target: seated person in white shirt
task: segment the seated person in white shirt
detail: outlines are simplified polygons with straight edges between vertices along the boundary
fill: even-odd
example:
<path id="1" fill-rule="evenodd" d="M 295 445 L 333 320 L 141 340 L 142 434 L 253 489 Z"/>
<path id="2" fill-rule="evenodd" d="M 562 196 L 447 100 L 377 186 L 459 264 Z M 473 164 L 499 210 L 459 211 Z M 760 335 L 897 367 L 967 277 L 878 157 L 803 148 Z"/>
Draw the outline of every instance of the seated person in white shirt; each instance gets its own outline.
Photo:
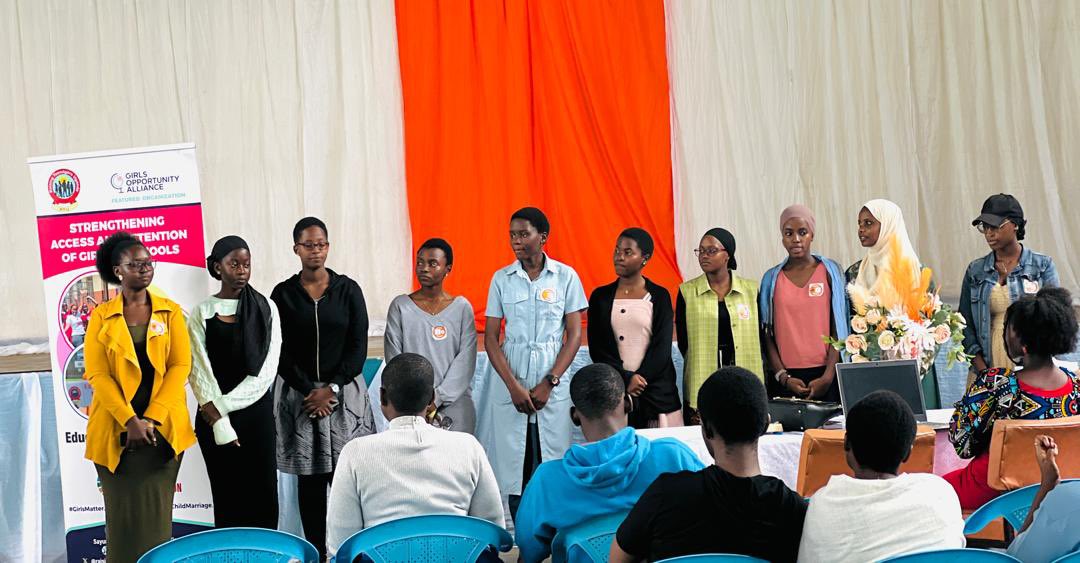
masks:
<path id="1" fill-rule="evenodd" d="M 916 435 L 916 424 L 909 406 L 900 396 L 890 391 L 877 391 L 867 396 L 851 408 L 846 417 L 845 447 L 847 462 L 855 476 L 833 475 L 827 485 L 813 495 L 806 515 L 798 558 L 799 562 L 858 562 L 875 561 L 915 551 L 964 547 L 963 522 L 959 500 L 952 486 L 941 477 L 928 473 L 898 473 L 899 467 L 910 455 Z"/>
<path id="2" fill-rule="evenodd" d="M 1007 549 L 1009 554 L 1026 563 L 1048 563 L 1080 549 L 1080 481 L 1060 482 L 1060 472 L 1056 462 L 1058 446 L 1052 437 L 1041 435 L 1035 439 L 1036 458 L 1041 472 L 1041 482 L 1021 532 Z"/>
<path id="3" fill-rule="evenodd" d="M 434 371 L 430 362 L 418 354 L 402 353 L 387 363 L 383 371 L 380 398 L 382 412 L 390 422 L 387 431 L 353 439 L 341 451 L 330 492 L 327 515 L 327 541 L 329 552 L 334 554 L 343 542 L 356 532 L 381 523 L 411 516 L 434 514 L 468 515 L 478 517 L 503 526 L 504 516 L 501 499 L 492 469 L 481 445 L 471 434 L 444 430 L 428 423 L 424 415 L 434 407 Z"/>

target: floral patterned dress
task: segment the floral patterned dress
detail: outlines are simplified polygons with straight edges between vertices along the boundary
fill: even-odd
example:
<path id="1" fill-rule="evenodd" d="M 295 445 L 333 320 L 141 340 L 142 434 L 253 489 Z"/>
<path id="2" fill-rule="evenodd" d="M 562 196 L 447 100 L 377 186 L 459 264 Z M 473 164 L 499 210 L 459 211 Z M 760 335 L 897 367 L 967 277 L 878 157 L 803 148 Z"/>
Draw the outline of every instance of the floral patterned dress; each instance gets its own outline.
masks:
<path id="1" fill-rule="evenodd" d="M 949 436 L 960 458 L 974 458 L 968 466 L 944 476 L 957 490 L 963 509 L 977 508 L 1000 493 L 987 485 L 987 474 L 989 462 L 989 447 L 995 421 L 1008 419 L 1041 420 L 1080 415 L 1080 380 L 1077 375 L 1063 368 L 1059 368 L 1068 378 L 1066 384 L 1057 389 L 1049 390 L 1034 388 L 1018 379 L 1013 370 L 1006 368 L 990 368 L 977 375 L 962 399 L 956 403 L 954 413 L 950 421 Z"/>

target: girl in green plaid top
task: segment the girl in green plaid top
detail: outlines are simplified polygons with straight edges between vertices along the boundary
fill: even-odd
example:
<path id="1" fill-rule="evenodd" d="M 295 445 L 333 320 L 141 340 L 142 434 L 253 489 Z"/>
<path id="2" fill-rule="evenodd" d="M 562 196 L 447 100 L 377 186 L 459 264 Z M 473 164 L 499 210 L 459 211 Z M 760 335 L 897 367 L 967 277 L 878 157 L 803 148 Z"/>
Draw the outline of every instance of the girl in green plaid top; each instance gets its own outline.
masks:
<path id="1" fill-rule="evenodd" d="M 688 425 L 700 424 L 700 417 L 697 412 L 697 392 L 708 376 L 722 367 L 736 365 L 748 369 L 764 382 L 764 377 L 757 306 L 758 282 L 737 276 L 732 273 L 737 267 L 735 238 L 729 231 L 716 227 L 706 233 L 695 250 L 703 275 L 683 283 L 680 287 L 676 305 L 676 331 L 679 348 L 685 360 L 683 384 L 684 419 Z"/>

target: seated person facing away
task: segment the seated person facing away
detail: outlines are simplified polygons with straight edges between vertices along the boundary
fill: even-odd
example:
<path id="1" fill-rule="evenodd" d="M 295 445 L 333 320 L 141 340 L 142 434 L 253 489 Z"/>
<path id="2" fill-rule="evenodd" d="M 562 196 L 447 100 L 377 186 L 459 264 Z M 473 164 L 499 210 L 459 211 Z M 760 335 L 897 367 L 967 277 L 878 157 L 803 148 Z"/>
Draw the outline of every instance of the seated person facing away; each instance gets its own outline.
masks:
<path id="1" fill-rule="evenodd" d="M 1035 439 L 1036 458 L 1041 472 L 1041 483 L 1021 532 L 1008 548 L 1008 554 L 1026 563 L 1047 563 L 1080 549 L 1080 481 L 1070 481 L 1060 484 L 1060 475 L 1056 460 L 1059 448 L 1052 437 L 1041 435 Z"/>
<path id="2" fill-rule="evenodd" d="M 479 442 L 470 434 L 437 428 L 426 422 L 425 413 L 434 408 L 434 371 L 430 362 L 418 354 L 404 353 L 393 358 L 384 368 L 380 392 L 382 412 L 390 422 L 387 431 L 354 439 L 342 448 L 330 491 L 327 522 L 327 542 L 330 553 L 336 553 L 341 544 L 357 531 L 403 517 L 431 514 L 444 514 L 477 516 L 503 527 L 504 517 L 501 499 L 491 466 Z"/>
<path id="3" fill-rule="evenodd" d="M 826 486 L 814 494 L 806 514 L 799 554 L 799 562 L 854 562 L 875 561 L 915 551 L 965 547 L 964 523 L 958 498 L 950 484 L 940 477 L 929 473 L 898 473 L 899 467 L 911 455 L 916 433 L 916 423 L 909 406 L 901 397 L 890 391 L 878 391 L 868 395 L 851 408 L 846 418 L 845 450 L 847 463 L 855 476 L 833 475 Z"/>
<path id="4" fill-rule="evenodd" d="M 715 464 L 697 472 L 685 471 L 659 476 L 640 498 L 618 530 L 610 552 L 610 562 L 617 563 L 656 560 L 685 555 L 712 553 L 742 554 L 777 562 L 796 561 L 807 502 L 778 479 L 760 474 L 757 450 L 758 440 L 765 432 L 769 422 L 765 387 L 756 376 L 744 368 L 731 366 L 713 373 L 698 391 L 698 409 L 702 422 L 702 434 Z"/>
<path id="5" fill-rule="evenodd" d="M 960 458 L 974 458 L 968 465 L 942 476 L 955 488 L 963 509 L 975 510 L 1002 493 L 988 485 L 989 451 L 995 421 L 1009 419 L 1044 420 L 1080 415 L 1080 377 L 1065 368 L 1054 365 L 1054 356 L 1070 353 L 1075 349 L 1078 327 L 1070 293 L 1064 288 L 1044 287 L 1033 296 L 1027 295 L 1012 303 L 1005 312 L 1004 348 L 1017 369 L 991 368 L 979 373 L 956 406 L 950 421 L 949 438 Z"/>
<path id="6" fill-rule="evenodd" d="M 525 490 L 517 513 L 516 540 L 522 561 L 529 563 L 542 561 L 551 554 L 550 546 L 556 532 L 594 517 L 629 510 L 652 482 L 662 473 L 702 469 L 704 465 L 687 446 L 670 437 L 652 441 L 638 435 L 628 425 L 628 401 L 622 375 L 608 364 L 592 364 L 577 371 L 570 385 L 571 420 L 582 429 L 587 445 L 573 445 L 562 459 L 545 462 L 536 471 Z"/>

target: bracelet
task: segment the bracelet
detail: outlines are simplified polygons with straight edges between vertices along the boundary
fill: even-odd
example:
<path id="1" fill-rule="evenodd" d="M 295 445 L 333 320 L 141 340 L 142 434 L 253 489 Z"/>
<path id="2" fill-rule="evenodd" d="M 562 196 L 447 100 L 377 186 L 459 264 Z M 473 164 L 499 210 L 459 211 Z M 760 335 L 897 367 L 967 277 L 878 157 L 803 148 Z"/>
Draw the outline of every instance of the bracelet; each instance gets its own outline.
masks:
<path id="1" fill-rule="evenodd" d="M 774 376 L 775 376 L 776 381 L 781 383 L 782 384 L 785 382 L 782 380 L 782 376 L 787 375 L 787 370 L 785 369 L 781 369 L 776 372 Z"/>

